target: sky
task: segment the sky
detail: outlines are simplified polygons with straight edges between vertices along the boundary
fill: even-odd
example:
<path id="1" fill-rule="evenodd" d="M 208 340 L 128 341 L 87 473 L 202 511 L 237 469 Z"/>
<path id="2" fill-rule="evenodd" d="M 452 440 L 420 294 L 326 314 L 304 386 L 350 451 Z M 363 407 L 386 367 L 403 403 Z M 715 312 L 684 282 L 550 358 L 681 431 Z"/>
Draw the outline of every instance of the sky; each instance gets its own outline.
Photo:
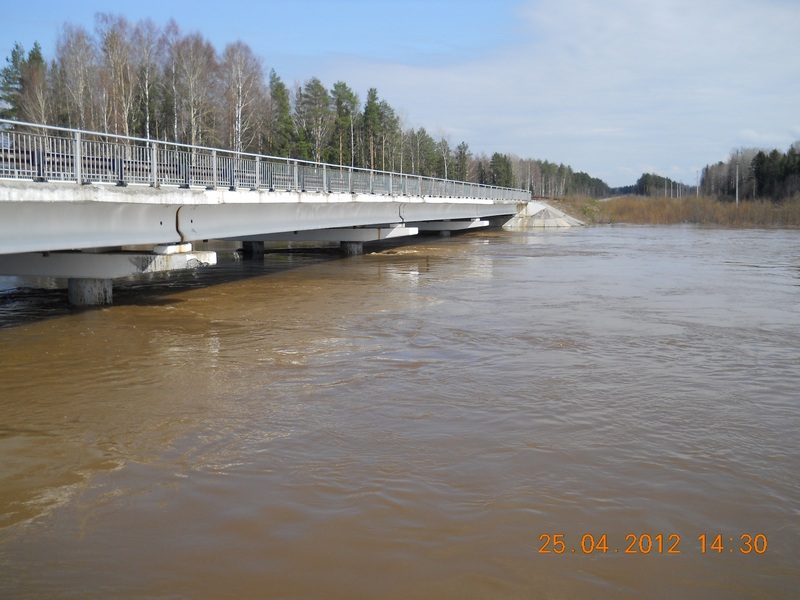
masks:
<path id="1" fill-rule="evenodd" d="M 173 17 L 184 34 L 199 32 L 221 52 L 228 43 L 242 40 L 261 58 L 266 74 L 273 68 L 289 87 L 317 76 L 328 88 L 343 80 L 364 100 L 371 87 L 398 112 L 405 127 L 423 127 L 435 138 L 445 137 L 453 147 L 465 140 L 474 154 L 495 152 L 565 164 L 615 186 L 632 185 L 642 173 L 654 173 L 694 185 L 703 166 L 727 159 L 737 147 L 787 150 L 800 136 L 800 0 L 282 0 L 169 1 L 143 0 L 121 3 L 93 0 L 38 0 L 29 3 L 5 2 L 0 9 L 0 61 L 3 65 L 16 41 L 27 50 L 38 40 L 47 59 L 53 59 L 61 28 L 66 22 L 93 30 L 97 12 L 112 12 L 134 22 L 148 17 L 162 27 Z"/>

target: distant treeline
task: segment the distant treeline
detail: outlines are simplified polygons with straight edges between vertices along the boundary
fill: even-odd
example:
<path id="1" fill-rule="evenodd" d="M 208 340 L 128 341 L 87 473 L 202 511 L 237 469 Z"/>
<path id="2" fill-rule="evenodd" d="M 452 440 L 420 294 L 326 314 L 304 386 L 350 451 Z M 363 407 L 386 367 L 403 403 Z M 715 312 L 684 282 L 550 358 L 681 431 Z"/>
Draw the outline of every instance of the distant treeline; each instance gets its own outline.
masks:
<path id="1" fill-rule="evenodd" d="M 631 195 L 653 197 L 674 197 L 679 198 L 691 193 L 695 193 L 696 188 L 656 174 L 648 173 L 641 175 L 635 184 L 612 189 L 612 194 L 620 196 L 627 195 Z"/>
<path id="2" fill-rule="evenodd" d="M 795 197 L 800 196 L 800 141 L 793 144 L 785 153 L 775 149 L 770 151 L 750 148 L 745 148 L 734 151 L 726 162 L 721 161 L 714 165 L 706 166 L 703 170 L 700 187 L 701 193 L 724 200 L 732 200 L 736 197 L 738 180 L 738 195 L 741 200 L 768 199 L 778 202 Z"/>
<path id="3" fill-rule="evenodd" d="M 162 28 L 148 20 L 132 23 L 120 16 L 98 13 L 93 34 L 80 25 L 64 24 L 57 41 L 55 57 L 47 61 L 37 42 L 29 52 L 17 42 L 0 73 L 0 112 L 4 118 L 205 146 L 219 146 L 241 151 L 512 187 L 526 187 L 537 195 L 564 195 L 570 193 L 602 195 L 609 189 L 603 182 L 565 166 L 542 161 L 525 160 L 502 153 L 474 155 L 465 141 L 453 146 L 445 135 L 432 136 L 424 127 L 407 127 L 396 110 L 371 87 L 363 100 L 343 80 L 328 88 L 316 77 L 290 88 L 273 69 L 266 75 L 262 60 L 242 41 L 228 44 L 220 54 L 200 33 L 183 34 L 174 20 Z"/>
<path id="4" fill-rule="evenodd" d="M 616 195 L 636 195 L 640 196 L 680 198 L 689 195 L 697 195 L 709 197 L 725 202 L 734 201 L 738 195 L 740 201 L 765 200 L 776 202 L 781 202 L 791 198 L 800 197 L 800 141 L 793 144 L 785 153 L 777 149 L 767 150 L 752 148 L 744 148 L 733 151 L 728 160 L 704 167 L 699 182 L 699 186 L 689 186 L 665 177 L 653 174 L 643 174 L 634 185 L 611 190 Z"/>

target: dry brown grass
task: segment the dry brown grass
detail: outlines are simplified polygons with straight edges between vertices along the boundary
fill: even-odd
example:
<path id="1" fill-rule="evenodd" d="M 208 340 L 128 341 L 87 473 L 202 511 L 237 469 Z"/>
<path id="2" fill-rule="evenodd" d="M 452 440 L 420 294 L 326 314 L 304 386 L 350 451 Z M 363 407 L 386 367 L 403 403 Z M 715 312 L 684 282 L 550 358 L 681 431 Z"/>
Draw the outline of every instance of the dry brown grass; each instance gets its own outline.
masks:
<path id="1" fill-rule="evenodd" d="M 613 223 L 648 224 L 678 224 L 685 223 L 739 227 L 800 227 L 800 198 L 778 204 L 767 202 L 740 202 L 738 207 L 733 203 L 723 203 L 707 197 L 687 197 L 679 199 L 625 196 L 606 200 L 599 200 L 586 197 L 572 197 L 550 201 L 557 207 L 589 224 Z"/>

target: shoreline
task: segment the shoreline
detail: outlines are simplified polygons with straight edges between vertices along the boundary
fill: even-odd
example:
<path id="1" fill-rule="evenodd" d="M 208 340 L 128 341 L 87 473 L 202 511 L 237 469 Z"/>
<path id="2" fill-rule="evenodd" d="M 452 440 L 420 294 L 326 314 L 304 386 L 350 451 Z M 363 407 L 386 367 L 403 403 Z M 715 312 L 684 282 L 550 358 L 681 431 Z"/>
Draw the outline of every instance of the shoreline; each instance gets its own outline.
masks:
<path id="1" fill-rule="evenodd" d="M 762 202 L 740 202 L 738 206 L 732 202 L 723 202 L 707 197 L 664 198 L 660 197 L 623 196 L 601 199 L 580 196 L 571 196 L 566 198 L 548 199 L 549 203 L 571 216 L 581 220 L 588 225 L 617 223 L 663 225 L 691 224 L 741 227 L 800 228 L 800 197 L 780 203 Z"/>

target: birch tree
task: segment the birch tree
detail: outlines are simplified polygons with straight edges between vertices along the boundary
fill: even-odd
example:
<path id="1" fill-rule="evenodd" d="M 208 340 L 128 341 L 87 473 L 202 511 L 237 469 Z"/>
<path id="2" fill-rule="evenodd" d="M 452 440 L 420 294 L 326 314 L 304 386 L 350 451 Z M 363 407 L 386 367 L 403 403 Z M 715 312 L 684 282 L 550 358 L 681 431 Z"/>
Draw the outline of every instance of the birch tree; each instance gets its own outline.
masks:
<path id="1" fill-rule="evenodd" d="M 238 152 L 251 148 L 258 135 L 258 115 L 257 110 L 264 98 L 263 75 L 261 64 L 248 45 L 238 42 L 227 45 L 223 53 L 221 63 L 222 87 L 224 91 L 225 113 L 225 121 L 228 141 L 232 149 Z"/>
<path id="2" fill-rule="evenodd" d="M 437 175 L 442 178 L 448 179 L 449 175 L 449 164 L 451 160 L 451 155 L 450 144 L 444 135 L 441 135 L 438 143 L 437 144 L 437 156 L 438 160 Z"/>
<path id="3" fill-rule="evenodd" d="M 185 141 L 191 145 L 199 145 L 213 142 L 214 95 L 216 91 L 217 65 L 215 52 L 213 46 L 199 34 L 195 33 L 181 39 L 177 42 L 175 50 L 176 86 L 179 123 Z"/>
<path id="4" fill-rule="evenodd" d="M 136 78 L 132 61 L 133 52 L 132 33 L 131 28 L 127 20 L 121 17 L 101 13 L 96 16 L 96 26 L 102 58 L 100 69 L 104 100 L 103 104 L 104 130 L 127 136 L 131 135 L 131 129 L 136 87 Z"/>
<path id="5" fill-rule="evenodd" d="M 64 97 L 63 102 L 64 111 L 68 126 L 84 129 L 98 129 L 95 119 L 96 110 L 95 93 L 97 77 L 97 65 L 96 50 L 90 37 L 84 28 L 66 24 L 62 30 L 57 43 L 57 63 L 59 71 L 59 87 Z"/>
<path id="6" fill-rule="evenodd" d="M 163 36 L 156 26 L 149 18 L 137 23 L 133 32 L 133 39 L 134 63 L 137 74 L 137 79 L 139 102 L 139 111 L 143 119 L 143 134 L 147 139 L 151 139 L 153 114 L 153 100 L 159 68 L 163 60 L 164 53 L 163 48 L 164 40 Z"/>

